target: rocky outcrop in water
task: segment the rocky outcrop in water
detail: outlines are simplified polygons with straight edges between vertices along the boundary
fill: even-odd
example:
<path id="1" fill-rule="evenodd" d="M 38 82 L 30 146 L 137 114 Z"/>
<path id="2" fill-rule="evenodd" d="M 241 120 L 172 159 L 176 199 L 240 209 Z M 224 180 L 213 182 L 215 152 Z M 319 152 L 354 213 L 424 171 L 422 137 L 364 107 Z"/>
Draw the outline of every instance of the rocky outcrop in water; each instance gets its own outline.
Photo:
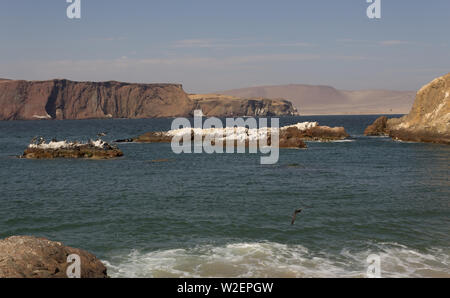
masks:
<path id="1" fill-rule="evenodd" d="M 153 118 L 187 116 L 192 116 L 194 110 L 198 107 L 203 107 L 209 116 L 247 116 L 290 115 L 296 112 L 289 101 L 274 100 L 232 99 L 228 97 L 220 97 L 210 98 L 202 96 L 194 96 L 193 100 L 184 91 L 181 84 L 137 84 L 112 81 L 106 82 L 78 82 L 57 79 L 46 81 L 30 81 L 0 80 L 0 120 L 72 119 L 135 118 Z"/>
<path id="2" fill-rule="evenodd" d="M 387 119 L 383 117 L 376 120 L 375 123 L 368 127 L 365 132 L 366 135 L 387 135 L 397 140 L 419 142 L 424 142 L 450 144 L 450 73 L 434 80 L 420 89 L 417 94 L 412 110 L 409 114 L 401 118 Z"/>
<path id="3" fill-rule="evenodd" d="M 94 255 L 83 250 L 66 246 L 59 242 L 54 242 L 46 239 L 27 236 L 13 236 L 0 241 L 0 278 L 67 278 L 67 268 L 73 263 L 68 261 L 68 256 L 75 254 L 79 256 L 80 260 L 80 278 L 107 278 L 107 268 Z"/>
<path id="4" fill-rule="evenodd" d="M 250 129 L 243 127 L 237 127 L 235 128 L 197 129 L 187 128 L 165 132 L 149 132 L 137 137 L 123 140 L 118 140 L 115 142 L 157 143 L 170 143 L 174 136 L 182 136 L 187 135 L 189 140 L 193 141 L 196 135 L 200 135 L 203 140 L 207 136 L 221 139 L 225 142 L 228 140 L 244 140 L 247 148 L 250 140 L 255 139 L 259 141 L 264 135 L 261 134 L 261 129 Z M 333 128 L 326 126 L 319 126 L 317 122 L 306 122 L 284 127 L 279 129 L 279 148 L 306 148 L 305 141 L 319 141 L 323 142 L 343 140 L 349 137 L 349 136 L 343 127 L 337 127 Z M 270 127 L 267 134 L 268 145 L 271 145 L 270 134 Z"/>
<path id="5" fill-rule="evenodd" d="M 70 142 L 62 141 L 59 142 L 55 140 L 45 144 L 45 140 L 42 139 L 39 141 L 32 142 L 24 152 L 21 158 L 32 159 L 43 159 L 66 158 L 76 158 L 99 159 L 109 159 L 123 156 L 123 152 L 118 148 L 100 140 L 95 141 L 91 141 L 87 143 Z"/>
<path id="6" fill-rule="evenodd" d="M 387 135 L 387 131 L 386 130 L 388 118 L 386 116 L 382 116 L 375 120 L 376 121 L 365 129 L 364 134 L 367 136 L 382 136 Z"/>

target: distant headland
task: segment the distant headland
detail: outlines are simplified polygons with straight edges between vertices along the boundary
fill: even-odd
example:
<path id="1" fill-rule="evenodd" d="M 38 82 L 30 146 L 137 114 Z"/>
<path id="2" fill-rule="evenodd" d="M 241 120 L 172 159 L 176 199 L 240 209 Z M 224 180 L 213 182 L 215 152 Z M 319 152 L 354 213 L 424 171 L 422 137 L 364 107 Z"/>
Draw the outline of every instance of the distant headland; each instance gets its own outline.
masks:
<path id="1" fill-rule="evenodd" d="M 274 116 L 293 115 L 297 113 L 291 102 L 284 100 L 257 98 L 259 99 L 215 96 L 208 95 L 202 96 L 189 96 L 183 89 L 182 84 L 147 84 L 127 83 L 114 81 L 102 82 L 79 82 L 62 79 L 43 81 L 32 81 L 0 79 L 0 120 L 45 120 L 55 119 L 59 120 L 70 119 L 143 118 L 155 118 L 189 116 L 193 115 L 193 111 L 198 108 L 204 109 L 209 116 Z"/>

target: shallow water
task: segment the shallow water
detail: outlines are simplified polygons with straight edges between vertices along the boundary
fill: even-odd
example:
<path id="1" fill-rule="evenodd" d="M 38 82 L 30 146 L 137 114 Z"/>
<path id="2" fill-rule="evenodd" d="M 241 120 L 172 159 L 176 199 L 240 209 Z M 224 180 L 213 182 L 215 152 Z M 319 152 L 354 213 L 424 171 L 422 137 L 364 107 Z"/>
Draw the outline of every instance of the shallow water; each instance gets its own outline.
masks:
<path id="1" fill-rule="evenodd" d="M 363 129 L 378 116 L 309 116 L 280 118 L 280 125 L 287 125 L 305 121 L 318 121 L 321 125 L 344 126 L 353 137 L 349 142 L 309 143 L 308 150 L 281 150 L 279 164 L 267 166 L 260 165 L 260 156 L 252 154 L 173 154 L 169 144 L 119 144 L 126 157 L 105 161 L 83 160 L 23 160 L 12 157 L 22 153 L 32 137 L 39 135 L 52 139 L 84 140 L 104 131 L 110 132 L 104 139 L 108 141 L 135 136 L 148 131 L 169 130 L 172 119 L 55 121 L 28 121 L 0 122 L 0 238 L 15 235 L 31 235 L 42 236 L 93 252 L 106 263 L 110 276 L 151 277 L 193 276 L 222 277 L 291 277 L 322 276 L 365 277 L 367 256 L 373 253 L 381 255 L 382 276 L 450 276 L 450 184 L 449 179 L 450 147 L 442 145 L 394 142 L 388 138 L 363 136 Z M 289 225 L 293 209 L 310 206 L 302 212 L 294 226 Z M 168 160 L 156 163 L 152 160 Z"/>

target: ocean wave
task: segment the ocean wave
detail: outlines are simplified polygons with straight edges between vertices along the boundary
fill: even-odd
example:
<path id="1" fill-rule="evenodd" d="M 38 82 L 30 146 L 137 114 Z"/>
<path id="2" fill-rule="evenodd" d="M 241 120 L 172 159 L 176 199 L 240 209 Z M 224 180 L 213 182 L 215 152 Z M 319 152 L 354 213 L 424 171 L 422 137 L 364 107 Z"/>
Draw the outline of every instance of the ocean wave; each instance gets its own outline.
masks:
<path id="1" fill-rule="evenodd" d="M 220 246 L 202 245 L 187 249 L 180 249 L 162 250 L 144 253 L 137 250 L 133 250 L 126 254 L 113 256 L 107 260 L 103 260 L 108 269 L 108 274 L 112 277 L 217 277 L 241 277 L 256 278 L 279 277 L 342 277 L 350 278 L 366 277 L 367 265 L 366 261 L 368 256 L 374 253 L 379 255 L 381 259 L 381 277 L 450 277 L 450 267 L 449 254 L 440 249 L 432 249 L 422 252 L 394 243 L 379 244 L 369 250 L 355 253 L 345 249 L 337 254 L 333 254 L 322 252 L 313 252 L 300 245 L 291 245 L 269 242 L 261 243 L 237 243 Z"/>

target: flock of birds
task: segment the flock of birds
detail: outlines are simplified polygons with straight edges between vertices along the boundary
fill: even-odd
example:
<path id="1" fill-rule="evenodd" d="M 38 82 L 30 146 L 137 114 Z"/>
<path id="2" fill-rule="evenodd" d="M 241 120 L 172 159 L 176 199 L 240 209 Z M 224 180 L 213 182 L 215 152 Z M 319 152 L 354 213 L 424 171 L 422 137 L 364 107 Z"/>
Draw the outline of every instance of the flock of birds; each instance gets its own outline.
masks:
<path id="1" fill-rule="evenodd" d="M 31 140 L 31 144 L 41 145 L 41 144 L 45 143 L 46 140 L 42 137 L 35 137 Z M 102 133 L 98 133 L 97 136 L 99 139 L 107 135 L 107 132 L 100 132 Z M 57 139 L 53 137 L 52 142 L 57 142 Z M 66 142 L 68 141 L 66 140 L 65 140 Z"/>

